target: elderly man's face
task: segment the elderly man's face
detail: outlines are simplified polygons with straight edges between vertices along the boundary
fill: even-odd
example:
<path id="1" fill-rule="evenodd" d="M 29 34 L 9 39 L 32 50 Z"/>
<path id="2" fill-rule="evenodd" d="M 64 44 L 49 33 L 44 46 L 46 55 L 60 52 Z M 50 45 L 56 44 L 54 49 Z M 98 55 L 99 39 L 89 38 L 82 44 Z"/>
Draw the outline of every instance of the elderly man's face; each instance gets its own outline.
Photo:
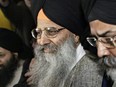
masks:
<path id="1" fill-rule="evenodd" d="M 44 13 L 43 14 L 43 10 L 41 10 L 38 15 L 37 22 L 37 27 L 32 35 L 34 35 L 37 40 L 37 44 L 41 46 L 45 46 L 44 47 L 42 50 L 43 52 L 48 53 L 53 53 L 57 51 L 58 46 L 62 45 L 67 39 L 68 38 L 71 36 L 72 36 L 76 39 L 74 40 L 78 42 L 78 36 L 75 37 L 74 34 L 73 34 L 65 28 L 64 28 L 61 26 L 55 23 L 46 17 Z"/>
<path id="2" fill-rule="evenodd" d="M 94 36 L 99 40 L 96 41 L 97 51 L 98 49 L 97 53 L 99 57 L 103 57 L 104 58 L 103 60 L 106 64 L 107 65 L 113 67 L 111 66 L 115 66 L 116 68 L 116 25 L 112 25 L 110 24 L 104 23 L 98 20 L 96 20 L 91 22 L 90 21 L 91 30 L 91 34 Z"/>
<path id="3" fill-rule="evenodd" d="M 42 34 L 38 37 L 40 38 L 37 38 L 37 43 L 42 46 L 46 46 L 43 50 L 45 53 L 52 53 L 56 51 L 58 46 L 59 46 L 65 41 L 66 41 L 67 38 L 71 35 L 72 35 L 72 33 L 66 29 L 60 26 L 49 20 L 42 19 L 38 19 L 38 24 L 37 29 L 39 29 L 41 33 Z M 53 27 L 53 31 L 48 32 L 48 31 L 44 29 L 47 28 L 49 28 L 47 29 L 51 28 L 51 31 Z M 47 47 L 48 46 L 47 45 L 51 46 L 51 48 Z"/>
<path id="4" fill-rule="evenodd" d="M 7 63 L 11 60 L 12 56 L 11 52 L 1 47 L 0 48 L 0 70 L 2 70 L 6 65 L 7 67 Z"/>

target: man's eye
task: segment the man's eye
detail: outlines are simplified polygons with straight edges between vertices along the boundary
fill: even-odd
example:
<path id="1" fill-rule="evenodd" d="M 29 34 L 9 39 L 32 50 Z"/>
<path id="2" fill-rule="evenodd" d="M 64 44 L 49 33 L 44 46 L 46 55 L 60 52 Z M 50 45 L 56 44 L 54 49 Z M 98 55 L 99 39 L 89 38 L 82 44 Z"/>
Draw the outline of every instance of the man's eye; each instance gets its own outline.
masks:
<path id="1" fill-rule="evenodd" d="M 114 36 L 114 41 L 116 44 L 116 36 Z"/>
<path id="2" fill-rule="evenodd" d="M 0 54 L 0 57 L 4 57 L 6 55 L 4 54 Z"/>
<path id="3" fill-rule="evenodd" d="M 37 30 L 36 33 L 36 35 L 40 35 L 42 31 L 41 30 Z"/>
<path id="4" fill-rule="evenodd" d="M 116 39 L 114 39 L 115 44 L 116 43 Z"/>
<path id="5" fill-rule="evenodd" d="M 100 40 L 105 44 L 109 45 L 113 45 L 113 42 L 111 38 L 105 38 Z"/>
<path id="6" fill-rule="evenodd" d="M 109 38 L 104 38 L 106 39 L 102 39 L 101 38 L 102 42 L 106 43 L 110 43 L 111 41 L 111 39 Z"/>
<path id="7" fill-rule="evenodd" d="M 51 30 L 47 31 L 49 35 L 54 35 L 58 33 L 58 31 L 56 30 L 49 31 Z"/>

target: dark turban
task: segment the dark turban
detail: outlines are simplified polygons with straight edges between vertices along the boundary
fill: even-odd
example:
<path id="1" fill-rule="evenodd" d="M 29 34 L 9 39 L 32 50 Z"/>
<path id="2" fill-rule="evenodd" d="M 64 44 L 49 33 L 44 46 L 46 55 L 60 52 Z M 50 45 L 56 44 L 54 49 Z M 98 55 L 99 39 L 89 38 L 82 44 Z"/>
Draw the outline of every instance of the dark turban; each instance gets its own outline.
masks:
<path id="1" fill-rule="evenodd" d="M 116 0 L 97 0 L 93 8 L 92 9 L 88 18 L 89 21 L 98 20 L 99 20 L 103 22 L 111 24 L 116 24 Z"/>
<path id="2" fill-rule="evenodd" d="M 89 31 L 89 29 L 86 29 L 86 28 L 88 24 L 86 21 L 86 19 L 84 15 L 85 11 L 86 13 L 86 8 L 88 8 L 90 6 L 91 2 L 88 3 L 89 5 L 86 4 L 87 2 L 87 0 L 32 0 L 32 13 L 36 22 L 37 18 L 37 16 L 41 8 L 42 9 L 43 9 L 44 12 L 47 17 L 54 22 L 61 26 L 62 26 L 66 28 L 72 32 L 80 36 L 80 38 L 82 38 L 83 39 Z M 95 1 L 93 0 L 88 0 L 91 1 Z M 85 10 L 83 7 L 85 6 Z M 83 2 L 83 6 L 82 4 Z M 84 9 L 84 11 L 82 10 Z"/>
<path id="3" fill-rule="evenodd" d="M 24 60 L 27 56 L 28 58 L 28 53 L 26 45 L 22 42 L 21 38 L 14 32 L 7 29 L 1 28 L 0 29 L 0 47 L 1 47 L 12 52 L 17 52 L 21 58 L 22 57 Z"/>
<path id="4" fill-rule="evenodd" d="M 38 12 L 39 14 L 40 9 L 43 9 L 44 12 L 47 17 L 54 22 L 59 25 L 66 28 L 75 34 L 80 36 L 80 40 L 82 45 L 83 45 L 85 49 L 90 49 L 90 45 L 87 43 L 86 38 L 90 33 L 89 24 L 87 19 L 88 19 L 89 12 L 91 11 L 92 7 L 94 4 L 96 0 L 32 0 L 32 13 L 34 17 L 36 23 Z"/>

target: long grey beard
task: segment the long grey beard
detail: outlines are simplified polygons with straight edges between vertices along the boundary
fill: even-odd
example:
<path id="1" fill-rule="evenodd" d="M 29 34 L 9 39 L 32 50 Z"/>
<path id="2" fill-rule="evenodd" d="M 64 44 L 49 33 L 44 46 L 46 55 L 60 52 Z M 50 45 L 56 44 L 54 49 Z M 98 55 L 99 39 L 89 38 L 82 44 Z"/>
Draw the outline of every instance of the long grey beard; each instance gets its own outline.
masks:
<path id="1" fill-rule="evenodd" d="M 58 48 L 59 47 L 54 46 L 51 48 L 54 48 L 55 49 L 53 53 L 45 53 L 41 50 L 44 49 L 39 46 L 36 46 L 35 49 L 36 61 L 37 59 L 36 64 L 32 64 L 35 66 L 33 66 L 34 68 L 32 69 L 33 73 L 32 78 L 33 76 L 33 85 L 30 87 L 62 87 L 66 77 L 67 77 L 68 73 L 69 73 L 70 69 L 74 62 L 76 57 L 75 58 L 76 52 L 76 48 L 74 48 L 74 40 L 73 38 L 69 38 L 63 45 Z M 48 46 L 50 47 L 52 46 Z"/>
<path id="2" fill-rule="evenodd" d="M 107 71 L 107 75 L 110 76 L 113 81 L 116 81 L 116 68 L 108 68 Z"/>
<path id="3" fill-rule="evenodd" d="M 107 69 L 107 74 L 110 78 L 111 76 L 111 78 L 114 82 L 112 87 L 116 87 L 116 68 L 111 68 Z"/>

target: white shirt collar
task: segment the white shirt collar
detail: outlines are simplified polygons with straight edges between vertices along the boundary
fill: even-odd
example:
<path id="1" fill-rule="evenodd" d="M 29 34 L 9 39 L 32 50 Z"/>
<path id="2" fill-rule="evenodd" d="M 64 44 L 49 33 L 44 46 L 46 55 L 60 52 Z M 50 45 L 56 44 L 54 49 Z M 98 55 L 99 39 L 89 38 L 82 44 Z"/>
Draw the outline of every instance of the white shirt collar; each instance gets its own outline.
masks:
<path id="1" fill-rule="evenodd" d="M 76 59 L 71 68 L 72 71 L 72 68 L 76 65 L 77 61 L 78 63 L 80 59 L 86 54 L 85 50 L 84 50 L 82 45 L 80 43 L 77 47 L 76 52 Z"/>
<path id="2" fill-rule="evenodd" d="M 76 50 L 76 60 L 77 58 L 76 63 L 77 63 L 86 53 L 82 45 L 80 44 L 79 44 Z"/>

